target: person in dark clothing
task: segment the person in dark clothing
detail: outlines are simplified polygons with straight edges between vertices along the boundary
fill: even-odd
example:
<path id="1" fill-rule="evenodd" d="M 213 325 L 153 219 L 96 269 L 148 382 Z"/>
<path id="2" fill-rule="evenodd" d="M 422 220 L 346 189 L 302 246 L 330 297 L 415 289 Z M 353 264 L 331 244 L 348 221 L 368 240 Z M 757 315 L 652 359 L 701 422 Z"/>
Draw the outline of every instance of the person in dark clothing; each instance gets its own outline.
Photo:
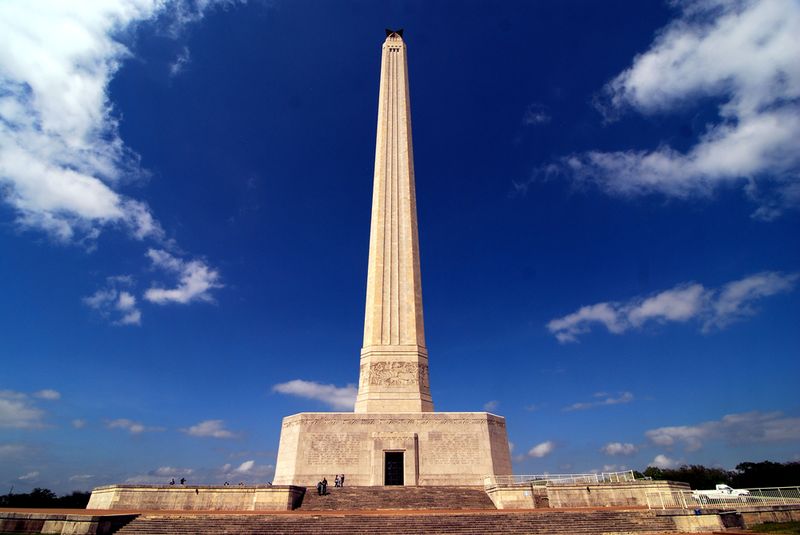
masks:
<path id="1" fill-rule="evenodd" d="M 322 483 L 322 491 L 323 495 L 327 494 L 327 485 L 328 483 L 326 478 L 323 478 Z"/>
<path id="2" fill-rule="evenodd" d="M 185 484 L 186 480 L 186 479 L 182 477 L 180 480 L 180 484 L 183 485 Z"/>
<path id="3" fill-rule="evenodd" d="M 345 476 L 344 474 L 341 474 L 340 479 L 340 485 L 338 486 L 342 487 L 344 486 Z"/>
<path id="4" fill-rule="evenodd" d="M 321 496 L 323 491 L 322 490 L 323 488 L 322 481 L 320 481 L 317 483 L 317 487 L 318 495 L 320 495 Z"/>

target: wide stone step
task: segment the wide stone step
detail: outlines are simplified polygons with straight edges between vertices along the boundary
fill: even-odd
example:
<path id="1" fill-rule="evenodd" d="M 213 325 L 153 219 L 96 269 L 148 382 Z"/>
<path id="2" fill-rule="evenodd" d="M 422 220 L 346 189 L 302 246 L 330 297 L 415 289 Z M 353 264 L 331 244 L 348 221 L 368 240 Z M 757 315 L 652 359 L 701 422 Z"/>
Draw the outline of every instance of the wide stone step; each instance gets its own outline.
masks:
<path id="1" fill-rule="evenodd" d="M 313 510 L 338 510 L 342 511 L 396 509 L 496 509 L 482 487 L 381 487 L 329 487 L 327 495 L 319 496 L 315 488 L 308 488 L 299 509 L 304 511 Z"/>
<path id="2" fill-rule="evenodd" d="M 665 533 L 677 531 L 668 517 L 657 517 L 653 513 L 637 511 L 557 512 L 487 512 L 426 514 L 422 513 L 388 514 L 344 514 L 226 515 L 142 515 L 117 532 L 124 535 L 204 533 L 202 534 L 262 534 L 267 535 L 298 534 L 367 534 L 406 535 L 422 533 L 465 535 L 485 535 L 488 531 L 512 535 L 523 534 L 561 534 L 594 535 L 620 533 Z"/>

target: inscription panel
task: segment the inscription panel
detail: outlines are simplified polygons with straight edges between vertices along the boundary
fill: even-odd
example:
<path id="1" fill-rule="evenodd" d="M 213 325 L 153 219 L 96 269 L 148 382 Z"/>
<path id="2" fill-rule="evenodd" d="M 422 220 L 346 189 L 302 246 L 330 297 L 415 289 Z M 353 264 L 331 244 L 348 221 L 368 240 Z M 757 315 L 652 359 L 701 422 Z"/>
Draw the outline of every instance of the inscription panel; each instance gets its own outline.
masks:
<path id="1" fill-rule="evenodd" d="M 471 433 L 453 433 L 431 432 L 428 435 L 428 451 L 426 456 L 427 460 L 436 465 L 470 465 L 479 464 L 483 461 L 481 451 L 481 443 L 479 435 Z"/>
<path id="2" fill-rule="evenodd" d="M 363 434 L 307 433 L 308 445 L 305 462 L 310 466 L 335 465 L 349 465 L 358 464 L 361 450 L 365 442 Z"/>

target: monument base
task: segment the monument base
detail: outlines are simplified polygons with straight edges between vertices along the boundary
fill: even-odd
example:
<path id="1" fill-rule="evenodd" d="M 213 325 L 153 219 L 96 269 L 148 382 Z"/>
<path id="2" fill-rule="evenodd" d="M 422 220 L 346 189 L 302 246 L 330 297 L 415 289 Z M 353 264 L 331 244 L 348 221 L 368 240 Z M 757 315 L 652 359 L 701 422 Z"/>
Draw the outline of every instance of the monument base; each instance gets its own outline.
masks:
<path id="1" fill-rule="evenodd" d="M 430 412 L 426 413 L 301 413 L 283 418 L 274 485 L 315 486 L 324 476 L 332 486 L 335 474 L 345 474 L 345 486 L 380 486 L 384 485 L 435 486 L 483 485 L 485 475 L 511 475 L 512 469 L 504 417 L 483 412 L 477 413 Z"/>

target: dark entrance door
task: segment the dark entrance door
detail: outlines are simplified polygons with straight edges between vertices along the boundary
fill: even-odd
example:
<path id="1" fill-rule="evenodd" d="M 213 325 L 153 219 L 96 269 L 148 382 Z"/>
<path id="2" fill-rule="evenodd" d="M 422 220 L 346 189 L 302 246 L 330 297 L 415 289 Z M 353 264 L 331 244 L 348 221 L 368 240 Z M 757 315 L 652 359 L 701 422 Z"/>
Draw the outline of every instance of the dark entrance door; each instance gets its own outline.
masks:
<path id="1" fill-rule="evenodd" d="M 385 452 L 385 485 L 404 485 L 404 452 Z"/>

